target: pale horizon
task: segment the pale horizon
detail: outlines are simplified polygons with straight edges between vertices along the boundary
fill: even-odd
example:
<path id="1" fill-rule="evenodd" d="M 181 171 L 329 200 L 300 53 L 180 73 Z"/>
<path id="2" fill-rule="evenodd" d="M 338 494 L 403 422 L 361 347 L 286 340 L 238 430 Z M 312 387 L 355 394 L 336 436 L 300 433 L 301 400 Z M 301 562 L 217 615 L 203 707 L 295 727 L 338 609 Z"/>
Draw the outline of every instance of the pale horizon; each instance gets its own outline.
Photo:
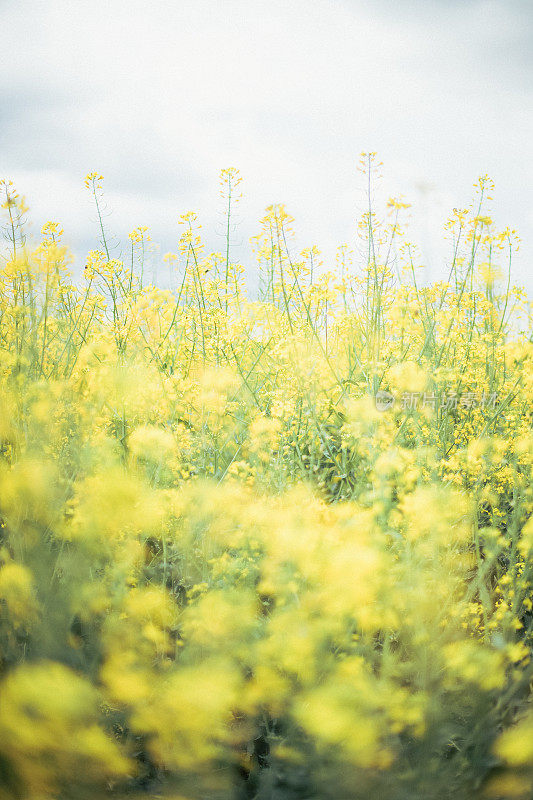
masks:
<path id="1" fill-rule="evenodd" d="M 333 266 L 336 245 L 354 242 L 357 218 L 364 205 L 363 187 L 356 166 L 361 150 L 375 150 L 383 163 L 382 196 L 401 195 L 412 204 L 409 238 L 418 243 L 430 277 L 444 277 L 447 252 L 442 242 L 442 224 L 455 206 L 464 207 L 472 200 L 474 180 L 486 172 L 496 183 L 491 213 L 499 226 L 516 228 L 523 242 L 513 270 L 514 281 L 532 287 L 529 265 L 533 251 L 533 202 L 528 192 L 533 176 L 527 153 L 533 133 L 531 108 L 533 5 L 519 0 L 408 1 L 401 4 L 389 2 L 315 0 L 311 2 L 162 2 L 77 2 L 74 7 L 63 0 L 8 2 L 0 3 L 4 59 L 0 79 L 1 144 L 0 177 L 11 179 L 27 200 L 35 233 L 48 218 L 59 221 L 80 265 L 87 250 L 97 246 L 98 233 L 83 176 L 94 169 L 104 174 L 111 228 L 123 242 L 133 227 L 146 224 L 161 254 L 176 248 L 179 215 L 191 210 L 198 214 L 209 249 L 220 250 L 223 242 L 217 234 L 219 170 L 230 165 L 239 168 L 243 177 L 240 222 L 235 238 L 234 258 L 251 264 L 249 242 L 267 205 L 283 202 L 294 217 L 298 247 L 319 246 L 327 266 Z"/>

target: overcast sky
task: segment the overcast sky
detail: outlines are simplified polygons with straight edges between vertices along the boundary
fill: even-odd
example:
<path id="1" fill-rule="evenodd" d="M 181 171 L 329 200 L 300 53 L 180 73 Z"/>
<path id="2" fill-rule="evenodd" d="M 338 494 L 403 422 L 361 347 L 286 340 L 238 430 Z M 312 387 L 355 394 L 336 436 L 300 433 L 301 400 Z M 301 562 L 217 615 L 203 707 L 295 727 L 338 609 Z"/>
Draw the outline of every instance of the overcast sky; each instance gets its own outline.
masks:
<path id="1" fill-rule="evenodd" d="M 104 173 L 111 228 L 122 238 L 136 225 L 147 224 L 163 252 L 176 248 L 179 214 L 195 209 L 202 220 L 210 249 L 223 249 L 217 230 L 219 169 L 233 165 L 242 171 L 244 196 L 236 239 L 242 243 L 238 256 L 248 260 L 248 242 L 266 205 L 283 201 L 295 218 L 299 245 L 317 244 L 330 259 L 336 244 L 352 241 L 363 200 L 361 177 L 355 169 L 361 150 L 376 150 L 384 163 L 382 185 L 385 194 L 402 193 L 413 205 L 412 238 L 418 238 L 434 275 L 442 275 L 444 254 L 438 242 L 442 223 L 453 206 L 465 207 L 471 199 L 473 181 L 485 172 L 495 179 L 494 216 L 500 224 L 517 228 L 524 240 L 514 279 L 533 288 L 533 172 L 532 168 L 533 0 L 71 0 L 0 0 L 0 175 L 12 179 L 27 198 L 36 232 L 46 219 L 60 220 L 77 255 L 96 245 L 96 229 L 83 178 L 91 169 Z"/>

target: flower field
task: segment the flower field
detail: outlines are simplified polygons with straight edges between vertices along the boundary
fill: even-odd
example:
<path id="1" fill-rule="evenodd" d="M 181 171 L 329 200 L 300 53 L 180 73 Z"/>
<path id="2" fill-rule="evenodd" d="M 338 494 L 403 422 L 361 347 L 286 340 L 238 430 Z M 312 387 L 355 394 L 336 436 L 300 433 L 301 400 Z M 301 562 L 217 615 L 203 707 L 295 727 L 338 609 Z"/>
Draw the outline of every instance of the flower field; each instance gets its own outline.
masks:
<path id="1" fill-rule="evenodd" d="M 137 227 L 119 252 L 112 247 L 102 210 L 103 178 L 94 172 L 85 179 L 96 209 L 95 245 L 77 279 L 59 222 L 46 223 L 39 243 L 29 242 L 25 201 L 8 181 L 1 183 L 5 242 L 0 274 L 0 799 L 165 797 L 177 800 L 453 800 L 531 798 L 533 790 L 533 603 L 532 428 L 533 348 L 527 295 L 508 278 L 518 243 L 514 230 L 497 231 L 486 209 L 493 186 L 486 176 L 477 182 L 472 206 L 454 211 L 444 230 L 449 252 L 447 279 L 424 286 L 416 248 L 405 240 L 406 203 L 392 198 L 380 216 L 371 204 L 359 220 L 357 247 L 341 246 L 328 273 L 316 247 L 294 252 L 291 218 L 283 206 L 269 206 L 253 240 L 255 263 L 245 268 L 233 261 L 232 220 L 241 190 L 237 169 L 220 173 L 227 226 L 222 253 L 207 252 L 195 214 L 181 216 L 176 252 L 165 255 L 171 287 L 149 285 L 144 275 L 150 232 Z M 374 154 L 363 154 L 361 167 L 370 182 L 377 167 Z M 246 290 L 246 274 L 259 274 L 258 290 Z"/>

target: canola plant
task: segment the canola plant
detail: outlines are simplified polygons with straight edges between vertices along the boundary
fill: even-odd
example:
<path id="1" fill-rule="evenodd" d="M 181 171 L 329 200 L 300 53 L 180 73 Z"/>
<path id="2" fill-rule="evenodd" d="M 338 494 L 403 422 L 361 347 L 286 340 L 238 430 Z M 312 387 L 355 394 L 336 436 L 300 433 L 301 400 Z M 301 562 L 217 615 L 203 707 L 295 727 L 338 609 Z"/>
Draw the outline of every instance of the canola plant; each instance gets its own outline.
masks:
<path id="1" fill-rule="evenodd" d="M 103 177 L 93 172 L 85 179 L 98 211 L 100 241 L 77 280 L 59 223 L 46 223 L 39 243 L 30 244 L 26 232 L 27 207 L 11 183 L 2 182 L 5 246 L 0 270 L 0 799 L 165 797 L 177 800 L 444 800 L 530 798 L 533 790 L 533 712 L 531 708 L 533 606 L 532 425 L 533 349 L 527 296 L 506 277 L 517 245 L 514 230 L 498 231 L 484 209 L 493 184 L 481 177 L 471 209 L 455 210 L 445 228 L 450 254 L 448 278 L 426 287 L 420 283 L 416 249 L 405 240 L 405 202 L 392 198 L 381 220 L 371 208 L 360 218 L 358 255 L 340 246 L 335 270 L 325 272 L 316 247 L 293 253 L 290 217 L 283 206 L 269 206 L 253 243 L 261 283 L 255 298 L 246 290 L 244 267 L 233 262 L 230 221 L 240 188 L 240 173 L 231 167 L 220 174 L 228 224 L 224 252 L 207 253 L 194 213 L 183 215 L 177 252 L 165 256 L 173 277 L 172 289 L 145 284 L 143 266 L 150 239 L 146 227 L 133 230 L 120 258 L 112 251 L 101 212 Z M 371 176 L 377 165 L 375 154 L 364 154 L 361 167 Z"/>

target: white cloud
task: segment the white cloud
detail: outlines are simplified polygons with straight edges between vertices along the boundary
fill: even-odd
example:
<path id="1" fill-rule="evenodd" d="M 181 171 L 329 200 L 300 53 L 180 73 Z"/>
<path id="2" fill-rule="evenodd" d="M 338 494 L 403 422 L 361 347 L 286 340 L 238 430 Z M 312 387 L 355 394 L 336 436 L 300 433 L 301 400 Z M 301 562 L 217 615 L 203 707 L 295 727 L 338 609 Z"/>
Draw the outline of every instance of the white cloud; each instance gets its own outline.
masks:
<path id="1" fill-rule="evenodd" d="M 210 231 L 215 226 L 218 203 L 218 170 L 227 165 L 239 166 L 245 178 L 241 233 L 247 239 L 267 203 L 284 201 L 296 218 L 302 244 L 317 243 L 331 256 L 335 244 L 353 236 L 355 216 L 361 201 L 355 164 L 361 149 L 377 150 L 384 163 L 384 186 L 418 200 L 417 181 L 430 182 L 444 216 L 448 206 L 467 204 L 475 177 L 487 171 L 496 181 L 496 217 L 522 230 L 524 242 L 520 279 L 526 279 L 527 257 L 533 253 L 532 204 L 527 191 L 533 177 L 527 156 L 533 131 L 528 84 L 532 71 L 525 46 L 532 29 L 532 14 L 521 0 L 480 0 L 460 3 L 426 0 L 392 3 L 387 0 L 269 0 L 181 0 L 177 2 L 21 0 L 0 5 L 0 21 L 7 58 L 0 75 L 4 124 L 0 127 L 2 170 L 17 181 L 38 216 L 63 218 L 78 247 L 90 240 L 91 224 L 83 196 L 82 176 L 93 168 L 105 173 L 116 226 L 122 233 L 139 223 L 151 225 L 167 250 L 177 234 L 176 215 L 191 208 L 199 211 Z M 439 217 L 431 213 L 425 238 L 432 242 L 439 234 Z M 427 246 L 437 259 L 443 259 L 439 248 Z"/>

